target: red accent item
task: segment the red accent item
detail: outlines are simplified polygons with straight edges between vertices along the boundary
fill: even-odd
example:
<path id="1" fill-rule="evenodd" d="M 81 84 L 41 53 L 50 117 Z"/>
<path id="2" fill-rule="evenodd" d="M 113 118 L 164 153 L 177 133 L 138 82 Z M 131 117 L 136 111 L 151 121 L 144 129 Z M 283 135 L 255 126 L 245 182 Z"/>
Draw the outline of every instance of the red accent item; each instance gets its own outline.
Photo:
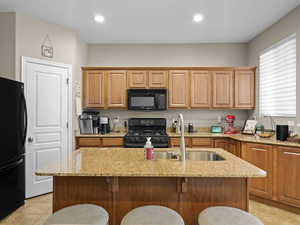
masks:
<path id="1" fill-rule="evenodd" d="M 146 148 L 146 156 L 147 160 L 153 160 L 154 158 L 154 149 L 152 148 Z"/>
<path id="2" fill-rule="evenodd" d="M 227 134 L 236 134 L 237 132 L 235 128 L 234 127 L 234 121 L 236 117 L 233 115 L 227 115 L 225 118 L 226 124 L 227 122 L 227 127 L 224 133 Z"/>

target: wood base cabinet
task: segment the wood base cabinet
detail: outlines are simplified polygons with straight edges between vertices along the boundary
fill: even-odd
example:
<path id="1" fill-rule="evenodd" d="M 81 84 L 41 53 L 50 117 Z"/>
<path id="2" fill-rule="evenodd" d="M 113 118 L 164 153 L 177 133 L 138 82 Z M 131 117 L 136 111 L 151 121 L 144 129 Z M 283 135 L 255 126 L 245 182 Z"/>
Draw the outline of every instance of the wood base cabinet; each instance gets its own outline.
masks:
<path id="1" fill-rule="evenodd" d="M 300 214 L 300 148 L 283 146 L 275 146 L 263 144 L 246 143 L 242 143 L 242 158 L 247 161 L 266 171 L 268 176 L 265 178 L 261 178 L 249 179 L 249 188 L 252 199 L 287 210 Z"/>
<path id="2" fill-rule="evenodd" d="M 238 141 L 233 140 L 225 138 L 216 138 L 214 141 L 214 147 L 217 148 L 221 148 L 239 157 L 241 157 L 241 151 L 240 147 L 241 143 Z"/>
<path id="3" fill-rule="evenodd" d="M 195 148 L 209 148 L 213 147 L 213 142 L 211 138 L 194 137 L 192 138 L 185 138 L 185 143 L 186 147 Z M 171 137 L 173 138 L 170 138 L 170 147 L 179 147 L 180 145 L 180 138 L 175 137 Z"/>
<path id="4" fill-rule="evenodd" d="M 275 178 L 276 182 L 276 189 L 277 194 L 276 199 L 281 202 L 286 203 L 300 208 L 300 149 L 297 148 L 279 146 L 274 148 L 274 152 L 276 159 L 276 168 L 275 166 L 276 174 Z"/>
<path id="5" fill-rule="evenodd" d="M 76 137 L 76 148 L 89 147 L 123 147 L 124 145 L 123 137 Z"/>
<path id="6" fill-rule="evenodd" d="M 272 199 L 273 193 L 273 152 L 272 147 L 273 146 L 269 145 L 250 143 L 243 143 L 242 146 L 242 158 L 247 161 L 264 170 L 268 173 L 266 178 L 260 178 L 250 179 L 250 193 L 262 197 L 270 199 Z"/>

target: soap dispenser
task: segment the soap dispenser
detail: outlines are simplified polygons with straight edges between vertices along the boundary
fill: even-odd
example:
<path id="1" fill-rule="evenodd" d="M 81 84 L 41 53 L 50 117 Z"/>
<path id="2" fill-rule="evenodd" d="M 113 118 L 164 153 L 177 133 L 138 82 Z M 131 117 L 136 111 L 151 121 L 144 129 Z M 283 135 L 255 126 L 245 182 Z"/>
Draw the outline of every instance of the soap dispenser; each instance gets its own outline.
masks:
<path id="1" fill-rule="evenodd" d="M 147 137 L 146 139 L 147 139 L 146 143 L 144 147 L 146 151 L 146 156 L 147 160 L 152 160 L 154 157 L 154 149 L 151 142 L 151 137 Z"/>

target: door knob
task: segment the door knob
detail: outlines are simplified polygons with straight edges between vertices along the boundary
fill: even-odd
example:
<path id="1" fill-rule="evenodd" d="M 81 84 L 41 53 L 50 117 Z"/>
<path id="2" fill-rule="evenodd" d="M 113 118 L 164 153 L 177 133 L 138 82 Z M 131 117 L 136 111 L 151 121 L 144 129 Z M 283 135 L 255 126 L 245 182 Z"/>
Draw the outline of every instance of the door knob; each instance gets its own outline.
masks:
<path id="1" fill-rule="evenodd" d="M 31 143 L 32 143 L 34 139 L 32 138 L 34 137 L 28 137 L 28 142 Z"/>

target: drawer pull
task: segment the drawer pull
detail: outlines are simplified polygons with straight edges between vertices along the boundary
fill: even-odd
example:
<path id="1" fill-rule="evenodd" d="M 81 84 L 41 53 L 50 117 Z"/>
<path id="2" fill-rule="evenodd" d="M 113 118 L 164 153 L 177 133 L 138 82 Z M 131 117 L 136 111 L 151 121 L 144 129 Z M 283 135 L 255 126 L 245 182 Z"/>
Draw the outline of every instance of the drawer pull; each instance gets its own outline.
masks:
<path id="1" fill-rule="evenodd" d="M 252 150 L 259 151 L 266 152 L 267 150 L 259 148 L 252 148 Z"/>
<path id="2" fill-rule="evenodd" d="M 284 152 L 284 154 L 293 155 L 295 155 L 300 156 L 300 153 L 288 152 Z"/>

